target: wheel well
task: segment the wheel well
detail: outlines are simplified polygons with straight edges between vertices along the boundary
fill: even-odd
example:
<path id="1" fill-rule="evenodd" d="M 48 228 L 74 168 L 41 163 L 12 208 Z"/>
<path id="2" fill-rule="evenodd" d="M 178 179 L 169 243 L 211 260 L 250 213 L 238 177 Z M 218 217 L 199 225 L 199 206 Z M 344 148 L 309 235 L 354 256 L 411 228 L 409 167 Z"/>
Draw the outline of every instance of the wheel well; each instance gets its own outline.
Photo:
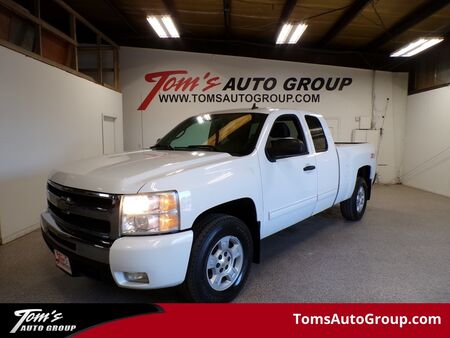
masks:
<path id="1" fill-rule="evenodd" d="M 371 167 L 369 166 L 364 166 L 358 169 L 357 177 L 361 177 L 364 179 L 365 179 L 368 189 L 368 199 L 370 199 L 371 195 L 371 190 L 372 186 L 370 177 L 371 171 Z"/>
<path id="2" fill-rule="evenodd" d="M 253 243 L 253 263 L 259 263 L 260 259 L 260 223 L 257 219 L 256 206 L 251 198 L 241 198 L 218 205 L 205 211 L 196 218 L 193 227 L 194 233 L 196 224 L 198 224 L 201 219 L 211 214 L 225 214 L 233 216 L 243 221 L 247 226 L 251 232 Z"/>

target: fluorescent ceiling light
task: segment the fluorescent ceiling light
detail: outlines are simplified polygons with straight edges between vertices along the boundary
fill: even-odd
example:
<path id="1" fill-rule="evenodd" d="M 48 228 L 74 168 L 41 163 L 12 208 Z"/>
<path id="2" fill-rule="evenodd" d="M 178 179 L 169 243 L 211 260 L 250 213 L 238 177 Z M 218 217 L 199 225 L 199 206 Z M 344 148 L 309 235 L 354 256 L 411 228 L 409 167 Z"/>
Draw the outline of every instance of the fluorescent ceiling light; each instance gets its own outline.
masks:
<path id="1" fill-rule="evenodd" d="M 167 16 L 147 16 L 147 20 L 152 27 L 156 33 L 160 38 L 179 38 L 180 36 L 171 18 L 172 17 L 165 15 Z"/>
<path id="2" fill-rule="evenodd" d="M 443 41 L 443 38 L 421 38 L 417 40 L 398 50 L 390 55 L 392 57 L 409 57 L 417 54 Z"/>
<path id="3" fill-rule="evenodd" d="M 147 20 L 157 34 L 160 38 L 168 38 L 168 36 L 158 19 L 154 16 L 147 16 Z"/>
<path id="4" fill-rule="evenodd" d="M 169 33 L 169 35 L 173 38 L 179 38 L 180 36 L 170 16 L 163 16 L 161 19 L 165 27 Z"/>
<path id="5" fill-rule="evenodd" d="M 290 44 L 296 44 L 302 35 L 305 31 L 308 26 L 305 24 L 301 23 L 297 25 L 294 31 L 291 35 L 288 42 Z"/>
<path id="6" fill-rule="evenodd" d="M 287 37 L 291 31 L 293 26 L 290 24 L 284 24 L 279 34 L 277 39 L 276 44 L 283 44 L 286 42 L 287 38 Z"/>
<path id="7" fill-rule="evenodd" d="M 429 48 L 443 41 L 443 38 L 434 38 L 429 40 L 417 48 L 404 55 L 405 57 L 409 57 L 417 54 L 423 51 L 424 50 Z"/>
<path id="8" fill-rule="evenodd" d="M 422 39 L 420 39 L 409 44 L 390 55 L 392 57 L 397 57 L 402 56 L 412 50 L 423 44 L 427 40 L 420 38 Z"/>
<path id="9" fill-rule="evenodd" d="M 276 43 L 277 44 L 296 44 L 308 26 L 307 25 L 303 23 L 299 23 L 294 26 L 295 25 L 291 24 L 286 23 L 288 24 L 284 24 L 277 38 Z"/>

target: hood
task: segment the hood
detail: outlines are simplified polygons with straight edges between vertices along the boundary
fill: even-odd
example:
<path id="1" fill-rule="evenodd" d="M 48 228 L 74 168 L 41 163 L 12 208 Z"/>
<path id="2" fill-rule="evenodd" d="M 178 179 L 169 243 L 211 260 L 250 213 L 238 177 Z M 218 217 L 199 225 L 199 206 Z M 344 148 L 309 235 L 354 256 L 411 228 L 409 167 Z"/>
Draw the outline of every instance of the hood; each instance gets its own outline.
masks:
<path id="1" fill-rule="evenodd" d="M 221 161 L 232 156 L 224 153 L 201 151 L 162 151 L 144 150 L 141 151 L 110 155 L 72 163 L 55 170 L 50 174 L 49 179 L 61 185 L 81 189 L 99 192 L 112 193 L 137 193 L 144 185 L 152 180 L 162 176 L 171 175 L 196 167 L 207 164 Z"/>

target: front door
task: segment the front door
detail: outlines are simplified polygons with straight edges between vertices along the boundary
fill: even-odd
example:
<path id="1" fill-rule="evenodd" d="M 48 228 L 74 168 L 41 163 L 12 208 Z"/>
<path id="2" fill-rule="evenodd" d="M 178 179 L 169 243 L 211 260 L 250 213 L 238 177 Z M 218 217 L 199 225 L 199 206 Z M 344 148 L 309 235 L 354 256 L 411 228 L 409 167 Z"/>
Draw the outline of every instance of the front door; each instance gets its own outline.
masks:
<path id="1" fill-rule="evenodd" d="M 267 140 L 266 153 L 270 153 L 270 149 L 272 142 L 282 138 L 296 138 L 305 144 L 305 152 L 272 161 L 268 157 L 261 153 L 260 160 L 264 206 L 264 225 L 261 230 L 261 238 L 265 237 L 311 216 L 315 208 L 317 197 L 317 175 L 316 162 L 314 152 L 310 150 L 306 140 L 303 126 L 297 115 L 291 114 L 278 117 L 274 123 Z"/>

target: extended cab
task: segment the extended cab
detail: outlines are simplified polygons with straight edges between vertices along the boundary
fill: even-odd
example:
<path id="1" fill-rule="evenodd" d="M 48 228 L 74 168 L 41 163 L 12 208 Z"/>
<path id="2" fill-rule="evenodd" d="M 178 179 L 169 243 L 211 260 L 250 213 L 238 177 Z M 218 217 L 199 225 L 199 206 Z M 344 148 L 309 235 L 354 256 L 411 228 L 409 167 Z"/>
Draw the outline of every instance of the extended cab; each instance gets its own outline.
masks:
<path id="1" fill-rule="evenodd" d="M 44 239 L 55 254 L 57 265 L 69 273 L 108 271 L 118 286 L 139 289 L 150 289 L 181 285 L 194 301 L 230 301 L 237 295 L 246 281 L 252 262 L 259 262 L 260 240 L 339 203 L 342 214 L 346 219 L 357 221 L 363 216 L 375 174 L 375 158 L 373 145 L 365 144 L 335 144 L 323 116 L 301 111 L 288 109 L 241 109 L 202 114 L 183 121 L 154 145 L 151 149 L 106 156 L 72 164 L 51 173 L 48 182 L 48 210 L 41 215 L 41 226 Z"/>

